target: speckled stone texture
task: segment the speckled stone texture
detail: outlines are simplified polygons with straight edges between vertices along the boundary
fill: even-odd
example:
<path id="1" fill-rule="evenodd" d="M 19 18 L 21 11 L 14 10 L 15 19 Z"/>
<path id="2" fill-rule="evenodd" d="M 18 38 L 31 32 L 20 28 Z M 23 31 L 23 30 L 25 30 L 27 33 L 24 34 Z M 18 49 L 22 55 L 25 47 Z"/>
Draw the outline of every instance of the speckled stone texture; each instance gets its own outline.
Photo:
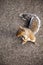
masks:
<path id="1" fill-rule="evenodd" d="M 43 0 L 0 0 L 0 65 L 43 65 Z M 27 12 L 25 13 L 33 13 L 37 15 L 38 15 L 41 20 L 41 25 L 40 30 L 38 34 L 36 34 L 37 40 L 36 39 L 36 44 L 30 43 L 32 42 L 27 42 L 27 44 L 23 45 L 21 43 L 21 39 L 16 37 L 16 33 L 19 27 L 19 25 L 24 26 L 25 22 L 19 18 L 19 14 L 21 13 L 25 12 L 23 13 Z"/>

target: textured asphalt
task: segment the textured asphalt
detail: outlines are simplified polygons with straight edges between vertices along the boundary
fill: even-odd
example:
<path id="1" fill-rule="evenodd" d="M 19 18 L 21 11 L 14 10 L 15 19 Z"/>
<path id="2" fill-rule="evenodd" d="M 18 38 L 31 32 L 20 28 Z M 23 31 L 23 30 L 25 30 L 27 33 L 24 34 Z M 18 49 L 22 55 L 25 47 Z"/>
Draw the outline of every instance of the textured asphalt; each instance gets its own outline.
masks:
<path id="1" fill-rule="evenodd" d="M 0 65 L 43 65 L 43 0 L 0 0 Z M 19 18 L 19 14 L 22 13 L 24 12 L 25 13 L 33 13 L 37 15 L 37 17 L 38 15 L 41 21 L 41 26 L 39 31 L 36 35 L 37 38 L 36 43 L 37 44 L 30 43 L 32 42 L 27 42 L 27 44 L 23 45 L 21 43 L 21 39 L 16 37 L 16 33 L 19 27 L 19 25 L 24 26 L 25 22 Z"/>

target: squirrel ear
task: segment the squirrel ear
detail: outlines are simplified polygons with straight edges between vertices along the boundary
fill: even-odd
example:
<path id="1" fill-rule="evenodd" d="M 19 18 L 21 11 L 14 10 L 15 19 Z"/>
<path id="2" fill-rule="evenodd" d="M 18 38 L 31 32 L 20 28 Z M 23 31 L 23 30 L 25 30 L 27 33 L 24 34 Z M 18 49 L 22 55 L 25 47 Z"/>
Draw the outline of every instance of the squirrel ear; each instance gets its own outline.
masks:
<path id="1" fill-rule="evenodd" d="M 21 26 L 18 27 L 21 29 L 23 29 L 23 27 Z"/>
<path id="2" fill-rule="evenodd" d="M 19 26 L 19 30 L 20 28 L 23 32 L 24 31 L 26 30 L 21 26 Z"/>

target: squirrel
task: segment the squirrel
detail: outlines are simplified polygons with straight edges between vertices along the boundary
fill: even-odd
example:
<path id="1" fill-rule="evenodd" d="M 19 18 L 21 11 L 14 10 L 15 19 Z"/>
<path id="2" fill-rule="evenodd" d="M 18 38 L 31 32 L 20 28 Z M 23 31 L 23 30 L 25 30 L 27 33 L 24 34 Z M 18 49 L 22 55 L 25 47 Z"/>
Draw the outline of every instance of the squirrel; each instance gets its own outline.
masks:
<path id="1" fill-rule="evenodd" d="M 39 17 L 37 15 L 29 13 L 22 13 L 19 15 L 25 22 L 26 20 L 26 24 L 27 23 L 25 27 L 19 26 L 19 30 L 18 30 L 16 35 L 17 37 L 21 37 L 23 41 L 22 40 L 22 44 L 24 44 L 28 41 L 30 41 L 34 43 L 35 43 L 36 39 L 36 35 L 35 37 L 36 34 L 39 30 L 41 23 Z"/>

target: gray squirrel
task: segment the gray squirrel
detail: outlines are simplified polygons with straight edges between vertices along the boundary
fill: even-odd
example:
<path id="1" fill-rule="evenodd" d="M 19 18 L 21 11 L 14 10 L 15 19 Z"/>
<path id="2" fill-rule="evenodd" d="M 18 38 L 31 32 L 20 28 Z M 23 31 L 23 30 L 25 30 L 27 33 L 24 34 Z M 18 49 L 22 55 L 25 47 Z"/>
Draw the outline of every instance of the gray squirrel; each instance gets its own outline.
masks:
<path id="1" fill-rule="evenodd" d="M 28 41 L 30 41 L 34 43 L 35 43 L 36 39 L 36 38 L 35 34 L 39 31 L 40 25 L 41 23 L 39 17 L 37 15 L 29 13 L 30 14 L 26 13 L 22 13 L 19 15 L 25 22 L 26 20 L 26 24 L 25 27 L 19 26 L 19 28 L 16 35 L 17 37 L 21 37 L 22 39 L 22 44 L 24 44 Z"/>

